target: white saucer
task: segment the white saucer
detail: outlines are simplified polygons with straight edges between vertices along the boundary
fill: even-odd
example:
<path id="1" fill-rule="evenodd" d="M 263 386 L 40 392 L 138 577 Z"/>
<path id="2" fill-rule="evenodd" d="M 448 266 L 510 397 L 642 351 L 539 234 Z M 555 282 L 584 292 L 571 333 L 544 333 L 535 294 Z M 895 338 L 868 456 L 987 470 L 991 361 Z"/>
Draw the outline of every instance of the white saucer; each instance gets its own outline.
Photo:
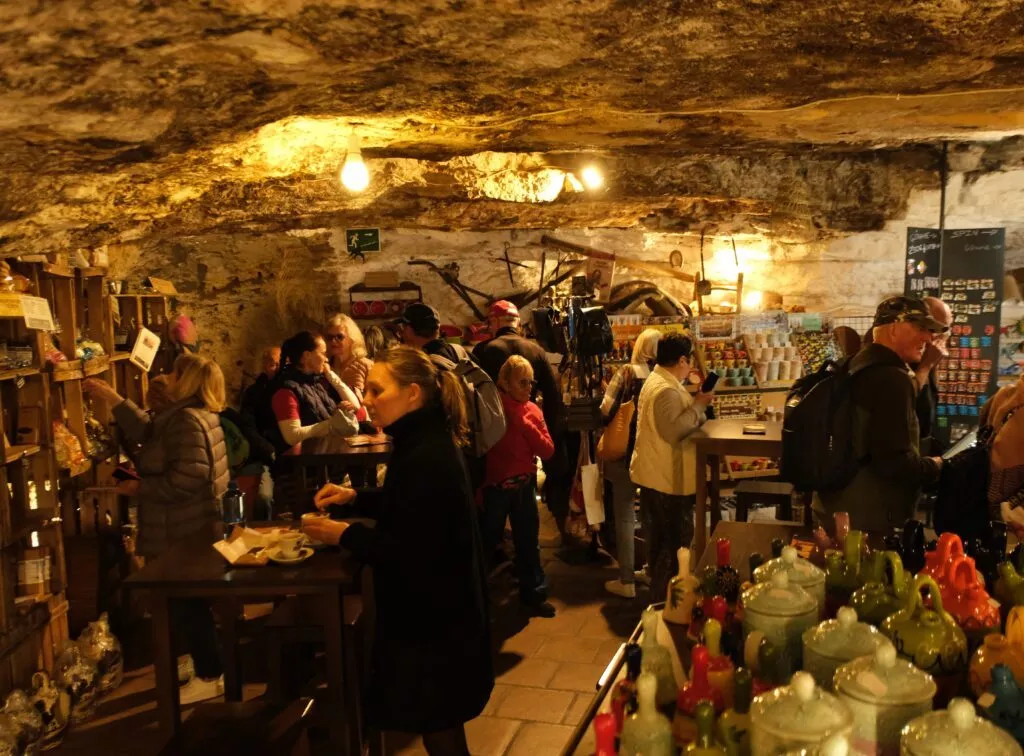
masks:
<path id="1" fill-rule="evenodd" d="M 302 547 L 296 557 L 291 558 L 287 558 L 282 555 L 279 547 L 268 552 L 268 556 L 270 560 L 276 563 L 284 565 L 293 565 L 301 563 L 313 555 L 314 551 L 309 547 Z"/>

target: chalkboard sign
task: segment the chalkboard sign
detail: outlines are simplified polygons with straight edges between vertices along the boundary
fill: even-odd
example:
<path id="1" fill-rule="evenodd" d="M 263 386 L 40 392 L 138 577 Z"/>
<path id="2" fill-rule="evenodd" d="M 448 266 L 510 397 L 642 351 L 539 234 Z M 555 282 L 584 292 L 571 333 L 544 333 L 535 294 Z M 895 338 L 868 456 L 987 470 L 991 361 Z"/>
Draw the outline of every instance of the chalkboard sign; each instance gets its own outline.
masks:
<path id="1" fill-rule="evenodd" d="M 949 355 L 938 366 L 936 376 L 939 394 L 936 435 L 944 441 L 955 441 L 969 430 L 977 426 L 981 407 L 997 388 L 1000 309 L 1003 293 L 1005 229 L 953 229 L 945 232 L 943 247 L 941 298 L 951 307 L 954 318 L 949 341 Z"/>
<path id="2" fill-rule="evenodd" d="M 940 264 L 941 237 L 939 229 L 907 227 L 905 284 L 904 295 L 914 297 L 939 296 L 940 284 Z"/>

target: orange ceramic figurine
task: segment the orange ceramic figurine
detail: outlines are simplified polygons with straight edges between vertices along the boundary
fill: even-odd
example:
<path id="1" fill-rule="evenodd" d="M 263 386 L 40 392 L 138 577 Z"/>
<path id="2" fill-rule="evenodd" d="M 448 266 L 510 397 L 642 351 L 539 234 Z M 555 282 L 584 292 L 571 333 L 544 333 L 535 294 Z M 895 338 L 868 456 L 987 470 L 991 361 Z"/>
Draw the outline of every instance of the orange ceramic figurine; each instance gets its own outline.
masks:
<path id="1" fill-rule="evenodd" d="M 1024 650 L 1011 643 L 1007 636 L 995 633 L 984 636 L 982 645 L 974 652 L 969 667 L 968 682 L 975 697 L 981 696 L 988 688 L 991 683 L 991 669 L 999 663 L 1008 666 L 1018 684 L 1024 683 Z"/>
<path id="2" fill-rule="evenodd" d="M 980 640 L 979 636 L 999 629 L 1001 620 L 998 602 L 991 598 L 983 586 L 979 584 L 979 575 L 975 567 L 974 560 L 966 556 L 960 556 L 951 561 L 945 581 L 939 585 L 944 607 L 953 616 L 968 635 Z"/>
<path id="3" fill-rule="evenodd" d="M 943 532 L 940 537 L 934 551 L 926 552 L 925 559 L 925 566 L 919 575 L 927 575 L 933 578 L 942 588 L 949 574 L 949 569 L 953 561 L 961 557 L 966 557 L 974 566 L 974 560 L 966 556 L 960 536 L 951 532 Z M 983 578 L 976 572 L 978 581 L 983 584 Z"/>

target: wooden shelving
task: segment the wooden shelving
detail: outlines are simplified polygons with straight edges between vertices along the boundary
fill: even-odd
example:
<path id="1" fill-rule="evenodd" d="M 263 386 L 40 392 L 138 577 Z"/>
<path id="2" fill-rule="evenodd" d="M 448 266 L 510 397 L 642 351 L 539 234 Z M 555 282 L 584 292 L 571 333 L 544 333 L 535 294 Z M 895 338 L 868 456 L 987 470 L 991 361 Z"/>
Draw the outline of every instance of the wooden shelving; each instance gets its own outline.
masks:
<path id="1" fill-rule="evenodd" d="M 11 464 L 32 455 L 39 453 L 41 449 L 40 445 L 29 444 L 27 445 L 17 445 L 9 446 L 4 450 L 5 458 L 5 464 Z"/>
<path id="2" fill-rule="evenodd" d="M 41 371 L 36 367 L 28 367 L 6 370 L 0 370 L 0 381 L 9 380 L 39 375 Z"/>

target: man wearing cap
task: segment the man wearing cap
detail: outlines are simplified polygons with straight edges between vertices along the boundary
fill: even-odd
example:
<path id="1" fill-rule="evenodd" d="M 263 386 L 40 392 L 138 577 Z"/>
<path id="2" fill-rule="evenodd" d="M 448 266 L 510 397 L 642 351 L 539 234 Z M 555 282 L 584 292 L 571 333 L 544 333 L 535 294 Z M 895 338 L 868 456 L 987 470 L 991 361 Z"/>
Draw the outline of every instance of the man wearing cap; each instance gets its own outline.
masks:
<path id="1" fill-rule="evenodd" d="M 461 357 L 458 350 L 452 345 L 440 338 L 440 319 L 438 311 L 433 307 L 421 302 L 409 304 L 402 316 L 395 321 L 402 344 L 419 349 L 429 355 L 439 355 L 457 364 Z"/>
<path id="2" fill-rule="evenodd" d="M 840 511 L 849 511 L 851 527 L 862 530 L 887 532 L 914 515 L 922 487 L 938 482 L 942 458 L 922 456 L 920 450 L 920 429 L 916 411 L 918 385 L 910 365 L 922 363 L 927 347 L 938 334 L 947 332 L 947 326 L 934 318 L 922 300 L 905 297 L 891 297 L 878 306 L 873 324 L 872 341 L 851 360 L 854 450 L 861 467 L 844 490 L 820 493 L 814 504 L 818 518 Z"/>
<path id="3" fill-rule="evenodd" d="M 939 455 L 946 451 L 947 445 L 934 436 L 934 430 L 936 423 L 936 409 L 938 402 L 938 388 L 936 376 L 936 368 L 943 357 L 947 356 L 948 331 L 953 322 L 953 315 L 947 304 L 937 297 L 925 297 L 923 301 L 932 317 L 947 328 L 943 332 L 935 334 L 933 340 L 926 347 L 925 353 L 921 361 L 911 364 L 919 390 L 916 407 L 920 428 L 922 454 Z"/>
<path id="4" fill-rule="evenodd" d="M 559 530 L 563 531 L 569 508 L 569 498 L 572 482 L 566 448 L 566 437 L 563 429 L 563 403 L 559 382 L 542 346 L 519 335 L 520 319 L 518 309 L 513 303 L 502 300 L 491 304 L 488 320 L 493 338 L 477 345 L 473 351 L 473 358 L 495 382 L 501 368 L 510 355 L 521 355 L 531 363 L 537 387 L 535 394 L 540 396 L 545 420 L 555 445 L 554 455 L 543 464 L 548 478 L 545 483 L 545 500 L 557 522 Z"/>

